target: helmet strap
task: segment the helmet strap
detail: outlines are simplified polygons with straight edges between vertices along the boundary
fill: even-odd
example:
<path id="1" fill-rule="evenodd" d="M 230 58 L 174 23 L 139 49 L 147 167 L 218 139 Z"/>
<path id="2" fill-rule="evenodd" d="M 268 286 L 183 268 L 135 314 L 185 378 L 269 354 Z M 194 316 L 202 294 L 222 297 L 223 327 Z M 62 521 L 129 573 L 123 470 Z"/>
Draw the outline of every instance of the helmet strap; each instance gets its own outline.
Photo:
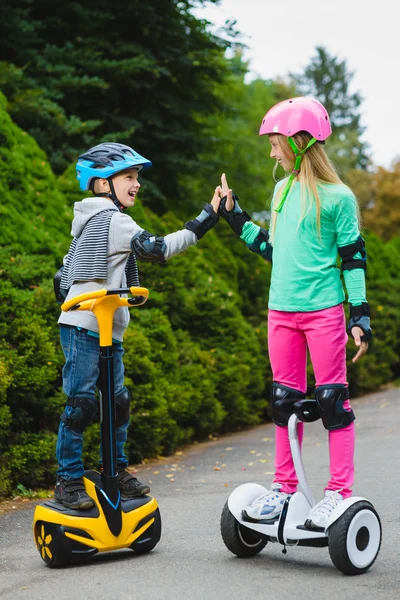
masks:
<path id="1" fill-rule="evenodd" d="M 95 193 L 91 185 L 91 190 L 96 197 L 105 197 L 111 199 L 121 213 L 125 207 L 121 204 L 116 195 L 114 185 L 112 181 L 112 177 L 110 177 L 106 180 L 108 181 L 111 192 L 97 193 Z"/>
<path id="2" fill-rule="evenodd" d="M 315 137 L 311 138 L 306 147 L 302 151 L 298 148 L 293 138 L 294 137 L 288 137 L 288 142 L 294 154 L 295 158 L 295 163 L 292 171 L 287 182 L 280 201 L 278 206 L 275 210 L 276 212 L 280 212 L 285 202 L 291 188 L 294 178 L 298 175 L 300 171 L 300 167 L 303 156 L 307 149 L 311 146 L 316 142 Z"/>
<path id="3" fill-rule="evenodd" d="M 111 191 L 111 194 L 108 195 L 121 213 L 124 209 L 124 207 L 120 202 L 116 194 L 114 185 L 112 179 L 112 177 L 109 177 L 108 180 Z"/>

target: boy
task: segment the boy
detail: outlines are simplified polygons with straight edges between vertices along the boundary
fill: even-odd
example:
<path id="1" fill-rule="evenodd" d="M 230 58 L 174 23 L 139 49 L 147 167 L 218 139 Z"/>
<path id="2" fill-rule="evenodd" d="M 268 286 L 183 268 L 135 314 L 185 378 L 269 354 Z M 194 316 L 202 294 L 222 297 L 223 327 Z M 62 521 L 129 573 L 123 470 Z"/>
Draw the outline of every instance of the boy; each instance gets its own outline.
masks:
<path id="1" fill-rule="evenodd" d="M 72 229 L 73 241 L 64 261 L 64 268 L 60 286 L 68 299 L 90 291 L 105 288 L 112 289 L 139 285 L 136 263 L 136 258 L 161 263 L 196 243 L 218 220 L 218 210 L 220 199 L 219 186 L 215 191 L 211 204 L 207 204 L 197 218 L 186 223 L 183 229 L 164 237 L 151 234 L 143 229 L 129 216 L 121 211 L 133 205 L 140 186 L 137 175 L 141 169 L 150 167 L 152 163 L 129 147 L 119 143 L 101 143 L 79 157 L 76 168 L 81 190 L 89 190 L 96 196 L 75 203 Z M 82 478 L 84 471 L 82 460 L 83 433 L 98 411 L 95 394 L 99 371 L 99 346 L 98 325 L 95 315 L 89 311 L 62 312 L 59 319 L 61 344 L 65 357 L 63 372 L 63 388 L 68 397 L 65 409 L 61 416 L 56 452 L 59 465 L 54 498 L 68 508 L 82 510 L 91 508 L 94 503 L 85 490 Z M 142 496 L 150 492 L 149 486 L 142 483 L 127 471 L 128 461 L 124 449 L 129 421 L 130 394 L 124 385 L 123 334 L 129 323 L 129 308 L 119 308 L 115 314 L 113 324 L 113 345 L 116 415 L 117 468 L 121 495 L 128 497 Z"/>

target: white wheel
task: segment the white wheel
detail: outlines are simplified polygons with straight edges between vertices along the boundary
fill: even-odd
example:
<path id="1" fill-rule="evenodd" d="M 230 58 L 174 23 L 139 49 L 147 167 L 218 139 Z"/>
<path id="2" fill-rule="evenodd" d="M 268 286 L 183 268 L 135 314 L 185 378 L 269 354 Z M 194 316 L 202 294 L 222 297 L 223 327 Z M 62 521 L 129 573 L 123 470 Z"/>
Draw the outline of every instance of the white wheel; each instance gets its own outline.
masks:
<path id="1" fill-rule="evenodd" d="M 245 527 L 239 523 L 230 511 L 227 502 L 222 512 L 220 525 L 222 538 L 227 548 L 234 554 L 241 558 L 252 557 L 259 553 L 266 545 L 268 540 L 261 536 L 255 531 Z"/>
<path id="2" fill-rule="evenodd" d="M 328 530 L 329 550 L 333 564 L 343 573 L 351 575 L 362 574 L 370 568 L 376 559 L 381 545 L 382 531 L 379 517 L 372 504 L 366 501 L 360 501 L 352 505 Z"/>

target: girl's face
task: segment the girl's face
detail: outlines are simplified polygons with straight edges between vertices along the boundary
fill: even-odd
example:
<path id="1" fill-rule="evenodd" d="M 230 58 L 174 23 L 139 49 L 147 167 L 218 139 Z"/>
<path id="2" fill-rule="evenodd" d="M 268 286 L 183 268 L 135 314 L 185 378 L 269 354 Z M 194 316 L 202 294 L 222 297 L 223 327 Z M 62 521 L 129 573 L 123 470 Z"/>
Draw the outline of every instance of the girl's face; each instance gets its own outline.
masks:
<path id="1" fill-rule="evenodd" d="M 294 164 L 294 160 L 293 153 L 284 150 L 280 143 L 280 136 L 277 134 L 270 134 L 269 139 L 271 144 L 271 148 L 270 157 L 276 160 L 282 167 L 286 172 L 292 171 Z"/>
<path id="2" fill-rule="evenodd" d="M 138 180 L 138 169 L 134 168 L 131 168 L 113 177 L 113 183 L 116 195 L 120 203 L 126 208 L 133 206 L 135 201 L 136 196 L 141 186 Z"/>

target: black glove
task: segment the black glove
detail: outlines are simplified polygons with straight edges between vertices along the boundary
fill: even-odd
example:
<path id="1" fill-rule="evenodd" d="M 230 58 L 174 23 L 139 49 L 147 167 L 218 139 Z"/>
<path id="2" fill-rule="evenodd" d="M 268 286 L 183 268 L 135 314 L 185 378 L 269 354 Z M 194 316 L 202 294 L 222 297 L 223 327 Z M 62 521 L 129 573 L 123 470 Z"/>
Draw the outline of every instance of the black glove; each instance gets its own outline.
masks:
<path id="1" fill-rule="evenodd" d="M 370 327 L 370 310 L 369 306 L 367 302 L 363 302 L 360 306 L 354 306 L 351 304 L 349 304 L 350 314 L 350 319 L 348 327 L 349 332 L 351 333 L 352 328 L 356 326 L 363 330 L 364 334 L 360 339 L 364 342 L 369 342 L 372 338 L 372 331 Z"/>
<path id="2" fill-rule="evenodd" d="M 245 223 L 251 220 L 250 216 L 244 211 L 240 207 L 238 201 L 239 200 L 237 196 L 233 194 L 232 198 L 234 202 L 234 206 L 232 210 L 228 211 L 226 209 L 226 204 L 227 196 L 222 198 L 219 209 L 219 213 L 227 222 L 235 233 L 239 236 L 241 235 L 243 227 Z"/>
<path id="3" fill-rule="evenodd" d="M 208 231 L 217 223 L 219 219 L 219 215 L 215 212 L 211 204 L 207 203 L 204 207 L 202 211 L 196 218 L 185 223 L 184 227 L 192 232 L 196 235 L 198 239 L 201 239 L 205 234 Z"/>

